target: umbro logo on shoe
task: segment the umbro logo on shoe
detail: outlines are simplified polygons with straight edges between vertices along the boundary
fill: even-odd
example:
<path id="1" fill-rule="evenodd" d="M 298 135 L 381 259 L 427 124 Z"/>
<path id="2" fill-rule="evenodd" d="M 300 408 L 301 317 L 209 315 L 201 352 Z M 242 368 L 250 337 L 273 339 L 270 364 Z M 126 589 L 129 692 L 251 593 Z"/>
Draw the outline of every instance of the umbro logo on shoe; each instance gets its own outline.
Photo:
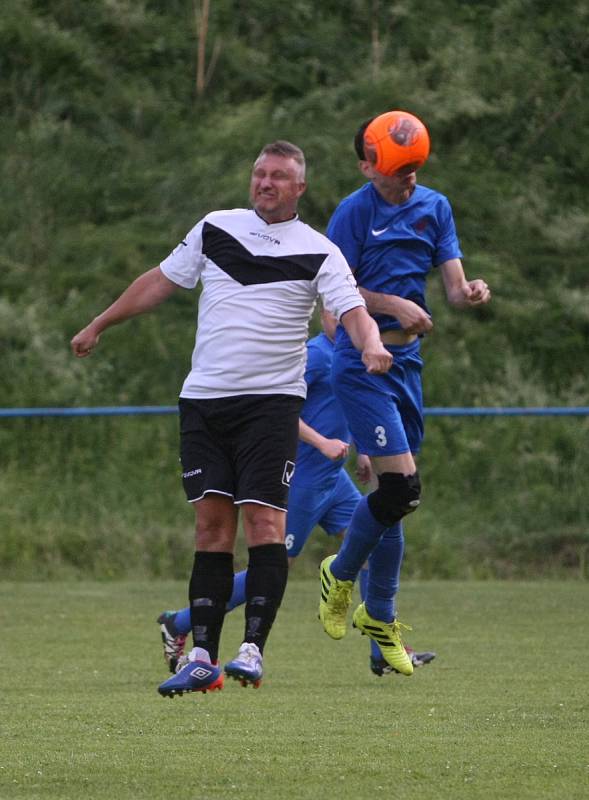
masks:
<path id="1" fill-rule="evenodd" d="M 200 680 L 203 680 L 213 675 L 213 671 L 201 666 L 199 666 L 190 672 L 190 676 Z"/>

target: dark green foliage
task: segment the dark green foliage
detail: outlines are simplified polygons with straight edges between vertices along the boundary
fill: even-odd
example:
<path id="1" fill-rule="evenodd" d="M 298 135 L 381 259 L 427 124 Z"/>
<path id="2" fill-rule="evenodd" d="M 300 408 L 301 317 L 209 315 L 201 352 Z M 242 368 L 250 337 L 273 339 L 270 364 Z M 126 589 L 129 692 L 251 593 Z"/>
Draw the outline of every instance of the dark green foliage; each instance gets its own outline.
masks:
<path id="1" fill-rule="evenodd" d="M 306 221 L 323 228 L 340 198 L 361 184 L 351 144 L 359 122 L 390 107 L 405 107 L 423 117 L 432 132 L 433 151 L 420 179 L 451 197 L 470 277 L 484 276 L 493 289 L 493 305 L 476 313 L 449 310 L 436 275 L 429 284 L 436 331 L 424 342 L 427 405 L 586 405 L 589 368 L 587 290 L 589 147 L 589 105 L 586 100 L 589 14 L 585 3 L 479 2 L 311 2 L 300 0 L 278 7 L 265 1 L 212 0 L 206 49 L 207 84 L 203 93 L 196 86 L 198 36 L 193 2 L 138 2 L 6 0 L 0 20 L 0 282 L 0 406 L 173 404 L 189 363 L 197 298 L 180 292 L 155 313 L 108 332 L 93 358 L 80 362 L 69 356 L 68 339 L 141 272 L 159 262 L 205 211 L 246 204 L 250 163 L 265 141 L 290 138 L 307 151 L 309 186 L 300 210 Z M 183 505 L 175 471 L 175 426 L 153 418 L 142 421 L 0 422 L 6 569 L 21 561 L 50 574 L 63 568 L 102 574 L 174 572 L 168 549 L 190 548 L 191 514 Z M 544 568 L 543 555 L 559 568 L 585 569 L 587 518 L 582 512 L 587 470 L 580 444 L 588 429 L 583 419 L 507 421 L 430 421 L 422 461 L 430 488 L 409 550 L 417 574 L 508 574 Z"/>

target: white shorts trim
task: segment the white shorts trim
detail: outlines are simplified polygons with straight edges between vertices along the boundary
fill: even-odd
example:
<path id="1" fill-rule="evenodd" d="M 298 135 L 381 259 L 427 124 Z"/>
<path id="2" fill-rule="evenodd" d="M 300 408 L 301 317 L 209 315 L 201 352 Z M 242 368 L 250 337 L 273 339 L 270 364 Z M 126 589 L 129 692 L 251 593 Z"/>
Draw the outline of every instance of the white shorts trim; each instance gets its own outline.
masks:
<path id="1" fill-rule="evenodd" d="M 206 489 L 199 497 L 192 499 L 187 500 L 188 503 L 193 503 L 197 502 L 205 497 L 208 493 L 212 493 L 221 495 L 232 498 L 235 496 L 233 494 L 213 489 Z"/>
<path id="2" fill-rule="evenodd" d="M 250 503 L 272 508 L 280 511 L 286 513 L 287 509 L 268 503 L 262 501 L 251 499 L 242 499 L 244 500 L 235 501 L 234 505 L 240 505 L 246 503 Z"/>

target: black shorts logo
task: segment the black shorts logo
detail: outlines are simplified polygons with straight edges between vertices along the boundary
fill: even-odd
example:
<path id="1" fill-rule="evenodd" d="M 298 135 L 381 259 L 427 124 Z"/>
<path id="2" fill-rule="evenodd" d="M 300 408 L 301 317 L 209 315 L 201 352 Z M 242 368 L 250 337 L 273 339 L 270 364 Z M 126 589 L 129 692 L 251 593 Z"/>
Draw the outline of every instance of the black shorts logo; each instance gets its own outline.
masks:
<path id="1" fill-rule="evenodd" d="M 294 462 L 287 460 L 285 463 L 282 479 L 282 483 L 287 486 L 290 486 L 295 470 L 295 466 Z"/>

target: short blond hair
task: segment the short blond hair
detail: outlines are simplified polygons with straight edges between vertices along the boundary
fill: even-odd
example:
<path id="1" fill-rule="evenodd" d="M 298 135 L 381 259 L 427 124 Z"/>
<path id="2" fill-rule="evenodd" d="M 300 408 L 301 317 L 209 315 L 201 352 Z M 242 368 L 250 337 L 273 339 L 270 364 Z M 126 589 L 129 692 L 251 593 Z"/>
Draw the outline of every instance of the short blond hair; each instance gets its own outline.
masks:
<path id="1" fill-rule="evenodd" d="M 274 155 L 287 158 L 292 158 L 301 168 L 302 177 L 304 180 L 306 168 L 306 163 L 304 153 L 301 148 L 294 144 L 285 140 L 278 140 L 264 146 L 257 157 L 256 162 L 264 155 Z"/>

